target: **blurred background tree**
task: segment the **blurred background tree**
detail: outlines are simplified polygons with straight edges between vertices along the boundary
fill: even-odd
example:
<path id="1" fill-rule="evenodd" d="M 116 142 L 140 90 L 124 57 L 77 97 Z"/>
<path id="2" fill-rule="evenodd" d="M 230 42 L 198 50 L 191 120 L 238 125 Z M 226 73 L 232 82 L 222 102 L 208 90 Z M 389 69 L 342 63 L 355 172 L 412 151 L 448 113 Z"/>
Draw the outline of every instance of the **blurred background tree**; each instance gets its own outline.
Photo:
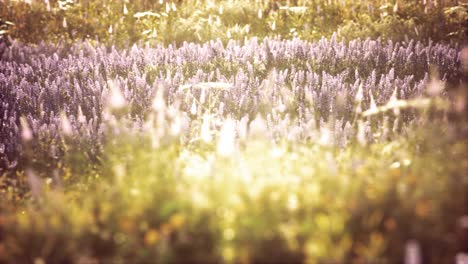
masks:
<path id="1" fill-rule="evenodd" d="M 5 0 L 0 3 L 0 18 L 14 23 L 8 33 L 12 38 L 25 42 L 36 43 L 42 41 L 73 41 L 87 39 L 96 40 L 112 45 L 130 45 L 140 41 L 153 43 L 180 44 L 185 41 L 202 42 L 217 38 L 224 41 L 254 36 L 261 37 L 278 35 L 284 38 L 299 37 L 306 40 L 316 40 L 322 37 L 329 37 L 336 32 L 345 40 L 357 38 L 380 38 L 398 40 L 421 39 L 462 41 L 467 35 L 468 5 L 459 1 L 409 0 L 379 0 L 375 1 L 323 0 L 306 1 L 302 0 L 277 1 L 269 0 L 248 1 L 244 0 L 221 1 L 205 0 L 164 0 L 154 1 L 140 0 L 134 1 L 122 0 L 118 1 L 104 0 L 100 1 L 90 0 L 40 0 L 21 1 Z"/>

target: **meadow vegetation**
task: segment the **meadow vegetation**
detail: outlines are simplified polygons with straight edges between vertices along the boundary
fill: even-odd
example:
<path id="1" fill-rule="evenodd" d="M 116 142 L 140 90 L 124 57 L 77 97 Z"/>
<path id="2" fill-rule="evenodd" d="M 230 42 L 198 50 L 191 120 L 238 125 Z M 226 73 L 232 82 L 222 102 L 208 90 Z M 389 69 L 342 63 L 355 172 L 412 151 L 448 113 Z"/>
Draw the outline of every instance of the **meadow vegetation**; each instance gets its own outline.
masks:
<path id="1" fill-rule="evenodd" d="M 13 263 L 458 263 L 468 262 L 468 196 L 467 121 L 468 49 L 465 45 L 468 6 L 454 1 L 268 1 L 107 1 L 4 1 L 0 2 L 0 262 Z"/>
<path id="2" fill-rule="evenodd" d="M 23 42 L 37 43 L 41 41 L 58 41 L 73 42 L 85 39 L 123 46 L 129 46 L 138 41 L 179 45 L 185 42 L 204 42 L 215 39 L 220 39 L 225 43 L 230 39 L 241 39 L 255 37 L 280 36 L 284 38 L 299 37 L 304 40 L 313 41 L 324 37 L 328 38 L 337 32 L 339 39 L 347 40 L 373 38 L 391 39 L 395 41 L 408 41 L 412 39 L 431 39 L 435 41 L 459 40 L 465 38 L 467 25 L 467 5 L 455 0 L 411 0 L 399 1 L 377 0 L 298 0 L 280 1 L 264 0 L 246 1 L 242 0 L 228 1 L 197 0 L 181 1 L 170 0 L 152 1 L 105 0 L 99 1 L 49 0 L 40 1 L 35 0 L 26 1 L 4 0 L 0 6 L 0 18 L 15 24 L 8 27 L 8 35 Z"/>

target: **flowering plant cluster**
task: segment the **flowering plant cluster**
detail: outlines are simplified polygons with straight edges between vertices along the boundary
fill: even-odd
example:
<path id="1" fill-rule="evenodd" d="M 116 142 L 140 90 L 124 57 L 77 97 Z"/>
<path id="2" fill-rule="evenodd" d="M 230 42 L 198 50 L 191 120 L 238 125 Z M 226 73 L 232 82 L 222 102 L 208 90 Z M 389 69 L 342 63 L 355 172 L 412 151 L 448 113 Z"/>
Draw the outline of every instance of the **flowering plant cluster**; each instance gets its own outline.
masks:
<path id="1" fill-rule="evenodd" d="M 180 111 L 179 122 L 188 130 L 196 126 L 210 129 L 216 122 L 207 123 L 208 117 L 229 118 L 248 127 L 257 117 L 265 122 L 270 139 L 287 138 L 291 140 L 317 140 L 317 129 L 330 131 L 333 142 L 343 146 L 355 129 L 354 122 L 359 111 L 383 105 L 392 100 L 418 98 L 426 93 L 426 85 L 429 81 L 428 72 L 431 66 L 436 67 L 442 79 L 452 78 L 458 73 L 459 49 L 448 45 L 431 43 L 425 46 L 422 42 L 396 43 L 377 40 L 355 40 L 348 43 L 340 42 L 333 38 L 310 43 L 298 39 L 288 40 L 276 39 L 233 41 L 224 46 L 219 40 L 201 44 L 186 43 L 178 48 L 171 46 L 134 46 L 127 51 L 101 45 L 93 46 L 85 42 L 72 45 L 52 45 L 43 43 L 30 47 L 14 41 L 10 47 L 1 46 L 0 83 L 0 114 L 1 118 L 0 163 L 3 170 L 20 165 L 24 146 L 21 142 L 21 133 L 32 139 L 38 154 L 57 160 L 64 151 L 62 136 L 66 134 L 92 156 L 96 156 L 102 149 L 105 127 L 104 116 L 106 105 L 125 106 L 125 115 L 134 122 L 141 124 L 147 118 L 157 94 L 160 102 Z M 409 123 L 415 115 L 411 113 L 402 118 Z M 370 127 L 362 129 L 370 135 Z"/>

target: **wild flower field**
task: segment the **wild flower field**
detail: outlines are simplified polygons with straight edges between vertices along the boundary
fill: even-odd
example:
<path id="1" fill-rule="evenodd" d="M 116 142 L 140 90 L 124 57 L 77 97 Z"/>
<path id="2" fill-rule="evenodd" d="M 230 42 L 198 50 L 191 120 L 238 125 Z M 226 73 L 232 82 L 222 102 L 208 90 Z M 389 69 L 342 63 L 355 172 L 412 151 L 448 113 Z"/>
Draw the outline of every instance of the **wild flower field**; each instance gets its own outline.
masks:
<path id="1" fill-rule="evenodd" d="M 460 42 L 419 39 L 395 40 L 386 38 L 344 39 L 337 33 L 317 40 L 283 36 L 249 37 L 238 39 L 175 43 L 141 42 L 125 47 L 95 40 L 27 43 L 17 40 L 0 42 L 0 263 L 371 263 L 468 263 L 468 187 L 467 124 L 468 48 Z M 396 4 L 392 12 L 401 12 Z M 354 5 L 342 0 L 346 7 Z"/>
<path id="2" fill-rule="evenodd" d="M 443 44 L 397 43 L 374 40 L 339 42 L 334 38 L 310 43 L 298 39 L 288 40 L 269 39 L 230 42 L 225 46 L 217 40 L 203 44 L 186 44 L 180 47 L 146 46 L 122 50 L 80 43 L 70 46 L 43 44 L 28 46 L 18 43 L 2 48 L 0 74 L 2 110 L 1 147 L 3 177 L 1 257 L 14 262 L 28 262 L 38 258 L 50 262 L 84 261 L 89 258 L 112 262 L 141 261 L 171 262 L 270 261 L 299 262 L 360 260 L 366 262 L 392 262 L 404 257 L 405 243 L 415 240 L 424 259 L 447 260 L 457 253 L 457 219 L 463 215 L 466 187 L 466 146 L 461 139 L 462 122 L 447 120 L 450 113 L 453 118 L 463 118 L 461 102 L 454 106 L 450 94 L 444 90 L 445 80 L 460 78 L 461 53 L 458 47 Z"/>

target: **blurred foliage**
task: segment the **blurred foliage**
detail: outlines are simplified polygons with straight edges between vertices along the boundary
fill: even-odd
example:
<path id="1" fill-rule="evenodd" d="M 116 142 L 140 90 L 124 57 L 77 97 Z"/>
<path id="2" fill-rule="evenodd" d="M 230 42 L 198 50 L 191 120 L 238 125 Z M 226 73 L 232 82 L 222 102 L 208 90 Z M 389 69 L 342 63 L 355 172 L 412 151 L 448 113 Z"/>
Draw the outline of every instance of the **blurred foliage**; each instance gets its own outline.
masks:
<path id="1" fill-rule="evenodd" d="M 284 38 L 299 37 L 306 40 L 316 40 L 322 37 L 329 37 L 335 32 L 339 32 L 339 36 L 347 40 L 371 37 L 398 40 L 418 39 L 447 40 L 463 40 L 466 36 L 468 12 L 466 4 L 425 5 L 416 1 L 328 1 L 323 0 L 307 1 L 283 1 L 261 0 L 255 2 L 242 0 L 226 1 L 193 0 L 185 1 L 126 1 L 113 1 L 109 0 L 97 1 L 62 0 L 58 1 L 17 1 L 8 0 L 0 2 L 0 18 L 16 23 L 10 32 L 11 37 L 26 42 L 36 43 L 42 41 L 73 41 L 85 39 L 94 39 L 110 44 L 129 45 L 139 41 L 156 42 L 167 44 L 180 44 L 185 41 L 190 42 L 204 42 L 218 38 L 224 41 L 254 36 L 261 37 L 278 35 Z"/>
<path id="2" fill-rule="evenodd" d="M 153 147 L 151 134 L 124 129 L 126 123 L 120 123 L 120 132 L 109 138 L 98 178 L 88 181 L 86 172 L 80 175 L 86 188 L 69 187 L 51 180 L 33 183 L 39 179 L 33 174 L 18 177 L 19 181 L 26 177 L 33 190 L 30 202 L 14 203 L 16 192 L 14 188 L 2 189 L 0 196 L 0 260 L 18 263 L 41 261 L 54 263 L 87 261 L 122 262 L 163 262 L 176 263 L 197 262 L 210 263 L 229 262 L 264 263 L 280 259 L 288 263 L 345 263 L 349 262 L 380 263 L 397 263 L 404 257 L 404 244 L 411 239 L 419 240 L 424 254 L 423 259 L 443 263 L 451 261 L 457 250 L 457 218 L 463 214 L 463 197 L 468 187 L 468 183 L 463 171 L 468 170 L 465 144 L 456 141 L 445 131 L 438 128 L 433 121 L 412 130 L 410 134 L 387 143 L 367 145 L 354 144 L 341 150 L 311 142 L 303 143 L 279 142 L 275 144 L 260 138 L 252 138 L 241 144 L 238 155 L 228 158 L 218 155 L 207 148 L 182 145 L 177 138 L 167 139 L 158 147 Z"/>

